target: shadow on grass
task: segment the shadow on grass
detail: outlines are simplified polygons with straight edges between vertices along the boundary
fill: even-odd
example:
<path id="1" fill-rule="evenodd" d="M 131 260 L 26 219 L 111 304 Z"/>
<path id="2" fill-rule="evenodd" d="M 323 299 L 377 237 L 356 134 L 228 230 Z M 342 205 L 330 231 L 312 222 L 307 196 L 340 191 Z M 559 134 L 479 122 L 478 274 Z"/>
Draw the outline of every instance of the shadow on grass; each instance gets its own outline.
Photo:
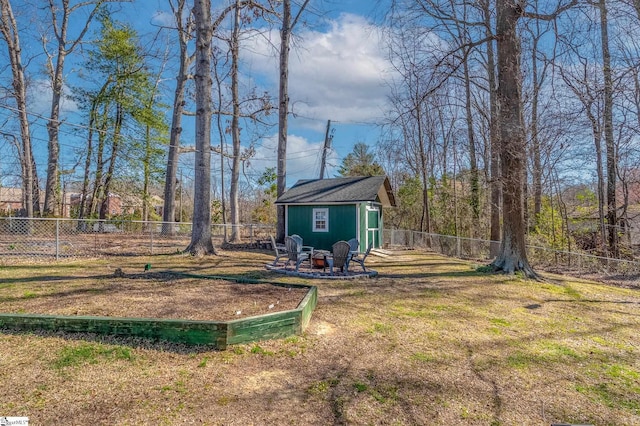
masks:
<path id="1" fill-rule="evenodd" d="M 492 275 L 502 275 L 500 274 L 495 274 L 473 270 L 466 271 L 458 271 L 436 272 L 397 273 L 381 273 L 379 278 L 421 278 L 444 277 L 486 277 Z M 455 264 L 456 266 L 460 266 L 460 264 Z"/>
<path id="2" fill-rule="evenodd" d="M 7 279 L 0 279 L 0 285 L 7 284 L 14 284 L 38 282 L 46 283 L 60 281 L 73 281 L 91 279 L 101 279 L 114 278 L 114 274 L 103 275 L 99 275 L 73 276 L 34 276 L 17 278 Z"/>
<path id="3" fill-rule="evenodd" d="M 52 265 L 50 264 L 23 264 L 25 265 L 20 265 L 0 266 L 0 270 L 6 271 L 15 270 L 32 270 L 41 268 L 46 269 L 51 269 Z M 53 267 L 57 269 L 81 269 L 87 266 L 84 264 L 67 264 L 62 263 L 56 264 Z"/>
<path id="4" fill-rule="evenodd" d="M 161 275 L 157 273 L 147 273 L 143 272 L 139 273 L 128 273 L 119 276 L 115 274 L 85 275 L 79 275 L 71 276 L 67 275 L 63 276 L 51 275 L 34 276 L 8 279 L 0 279 L 0 286 L 7 284 L 14 284 L 40 282 L 44 284 L 53 282 L 62 281 L 95 280 L 103 280 L 117 278 L 142 279 L 159 279 L 163 276 L 165 281 L 171 279 L 170 275 L 171 271 L 166 271 Z"/>
<path id="5" fill-rule="evenodd" d="M 42 281 L 45 283 L 64 280 L 66 282 L 82 280 L 103 281 L 98 285 L 92 282 L 80 288 L 75 288 L 63 291 L 54 291 L 40 294 L 31 292 L 22 296 L 10 296 L 4 297 L 0 295 L 0 303 L 5 302 L 12 302 L 24 300 L 29 300 L 41 298 L 62 298 L 85 294 L 98 294 L 121 290 L 127 286 L 120 283 L 104 283 L 105 280 L 115 279 L 124 280 L 128 279 L 133 281 L 140 280 L 154 280 L 155 283 L 166 283 L 162 286 L 158 286 L 154 287 L 153 291 L 158 291 L 167 286 L 172 286 L 177 279 L 184 278 L 180 274 L 159 272 L 157 273 L 148 273 L 126 274 L 121 276 L 117 276 L 112 274 L 106 275 L 63 277 L 54 277 L 54 280 L 47 277 L 29 281 Z M 13 283 L 19 282 L 21 280 L 14 280 Z M 3 284 L 0 280 L 0 289 Z"/>
<path id="6" fill-rule="evenodd" d="M 175 353 L 184 355 L 205 353 L 210 352 L 222 352 L 211 345 L 198 345 L 184 344 L 136 337 L 118 336 L 106 334 L 41 330 L 26 330 L 6 329 L 0 328 L 0 332 L 5 335 L 24 336 L 36 336 L 44 338 L 56 338 L 71 341 L 77 341 L 98 343 L 107 345 L 122 346 L 132 347 L 131 348 Z"/>

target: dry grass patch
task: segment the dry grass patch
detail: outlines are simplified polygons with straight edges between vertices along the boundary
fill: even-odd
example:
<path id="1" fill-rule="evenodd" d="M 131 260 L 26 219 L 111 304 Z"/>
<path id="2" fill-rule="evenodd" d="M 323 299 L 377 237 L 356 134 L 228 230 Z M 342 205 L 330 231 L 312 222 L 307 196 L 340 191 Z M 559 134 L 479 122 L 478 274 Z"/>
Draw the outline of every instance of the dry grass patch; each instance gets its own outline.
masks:
<path id="1" fill-rule="evenodd" d="M 27 313 L 72 316 L 78 315 L 87 316 L 152 318 L 221 321 L 243 318 L 279 311 L 295 309 L 307 293 L 307 289 L 296 287 L 283 287 L 266 284 L 242 284 L 224 280 L 187 277 L 165 272 L 86 277 L 60 280 L 38 281 L 5 287 L 0 294 L 0 313 Z"/>
<path id="2" fill-rule="evenodd" d="M 640 295 L 637 291 L 555 276 L 542 283 L 479 272 L 473 264 L 418 252 L 401 252 L 388 259 L 368 258 L 380 277 L 347 281 L 303 281 L 319 286 L 319 301 L 306 334 L 292 338 L 231 347 L 224 351 L 92 336 L 0 334 L 0 375 L 6 385 L 0 391 L 0 414 L 30 416 L 35 425 L 60 422 L 76 424 L 172 424 L 188 422 L 203 424 L 382 424 L 538 425 L 562 422 L 604 425 L 640 425 L 640 351 L 638 344 Z M 293 284 L 301 279 L 269 274 L 262 268 L 272 257 L 264 252 L 224 252 L 221 256 L 201 259 L 178 256 L 100 261 L 90 265 L 74 264 L 0 269 L 0 297 L 25 293 L 30 285 L 45 282 L 51 284 L 109 274 L 118 266 L 127 274 L 141 273 L 145 263 L 151 262 L 154 269 L 217 275 L 249 276 Z M 29 288 L 35 295 L 24 302 L 38 300 L 38 290 Z"/>

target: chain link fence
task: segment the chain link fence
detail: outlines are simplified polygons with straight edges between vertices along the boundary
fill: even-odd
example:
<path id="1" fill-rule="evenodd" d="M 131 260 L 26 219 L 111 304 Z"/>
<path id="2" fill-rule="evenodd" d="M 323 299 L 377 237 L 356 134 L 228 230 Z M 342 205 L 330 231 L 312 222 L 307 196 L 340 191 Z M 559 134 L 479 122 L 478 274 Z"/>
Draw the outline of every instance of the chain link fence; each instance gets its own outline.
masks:
<path id="1" fill-rule="evenodd" d="M 74 259 L 97 257 L 169 254 L 183 251 L 190 243 L 192 223 L 177 223 L 141 221 L 20 218 L 0 218 L 0 264 L 21 261 Z M 528 245 L 528 259 L 535 268 L 577 275 L 600 275 L 640 281 L 640 262 L 607 258 L 581 253 L 561 251 Z M 488 264 L 492 260 L 491 249 L 499 247 L 499 242 L 405 230 L 384 230 L 384 245 L 388 247 L 404 247 L 431 250 L 447 256 L 469 259 Z M 271 225 L 254 224 L 232 225 L 213 224 L 212 237 L 215 245 L 220 246 L 230 238 L 235 230 L 241 244 L 250 247 L 270 247 L 269 235 L 275 235 L 275 227 Z"/>
<path id="2" fill-rule="evenodd" d="M 192 223 L 180 223 L 104 220 L 53 219 L 16 218 L 0 218 L 0 263 L 22 260 L 53 259 L 57 260 L 93 257 L 150 255 L 175 253 L 184 250 L 191 240 Z M 255 224 L 235 225 L 235 230 L 242 244 L 257 246 L 264 243 L 275 230 L 274 226 Z M 233 225 L 212 225 L 212 237 L 215 245 L 219 246 L 231 236 L 234 230 Z"/>
<path id="3" fill-rule="evenodd" d="M 640 281 L 640 262 L 635 261 L 607 258 L 588 254 L 555 250 L 536 246 L 528 245 L 527 250 L 528 259 L 532 266 L 539 269 L 573 275 L 600 276 L 612 277 L 624 281 Z M 500 242 L 485 240 L 459 237 L 405 230 L 384 230 L 384 245 L 390 247 L 400 247 L 417 248 L 435 251 L 446 256 L 473 260 L 484 263 L 488 263 L 494 258 L 491 254 L 492 244 L 494 249 L 499 248 Z"/>

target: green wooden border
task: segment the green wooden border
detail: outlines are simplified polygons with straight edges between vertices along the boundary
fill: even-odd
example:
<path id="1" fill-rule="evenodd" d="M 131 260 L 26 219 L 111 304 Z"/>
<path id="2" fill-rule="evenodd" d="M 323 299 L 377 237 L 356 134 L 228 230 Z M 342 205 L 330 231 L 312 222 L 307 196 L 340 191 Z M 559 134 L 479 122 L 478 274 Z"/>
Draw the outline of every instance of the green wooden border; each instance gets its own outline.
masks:
<path id="1" fill-rule="evenodd" d="M 308 288 L 309 290 L 296 309 L 228 321 L 199 321 L 174 319 L 130 318 L 80 316 L 63 316 L 28 314 L 0 314 L 0 329 L 5 328 L 24 331 L 34 331 L 39 330 L 73 332 L 83 332 L 135 337 L 195 345 L 211 345 L 218 349 L 226 349 L 226 345 L 281 338 L 302 333 L 308 325 L 313 311 L 317 304 L 317 287 L 299 284 L 288 284 L 232 277 L 216 276 L 203 276 L 188 274 L 177 274 L 201 279 L 221 279 L 242 284 L 267 284 L 288 287 Z"/>

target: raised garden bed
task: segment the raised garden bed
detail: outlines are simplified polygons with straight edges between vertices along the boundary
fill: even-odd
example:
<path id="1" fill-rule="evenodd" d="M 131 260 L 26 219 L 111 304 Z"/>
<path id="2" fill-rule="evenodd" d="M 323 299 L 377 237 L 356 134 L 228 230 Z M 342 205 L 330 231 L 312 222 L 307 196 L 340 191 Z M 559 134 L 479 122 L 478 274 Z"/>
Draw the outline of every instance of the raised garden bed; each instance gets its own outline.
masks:
<path id="1" fill-rule="evenodd" d="M 6 294 L 0 295 L 0 311 L 21 313 L 0 313 L 0 327 L 29 331 L 42 330 L 107 334 L 138 337 L 198 345 L 212 345 L 220 350 L 231 344 L 279 338 L 301 333 L 306 328 L 317 302 L 317 288 L 313 286 L 277 283 L 219 277 L 164 273 L 117 277 L 101 277 L 91 288 L 71 288 L 61 292 L 51 291 L 41 294 L 30 292 L 16 298 Z"/>

